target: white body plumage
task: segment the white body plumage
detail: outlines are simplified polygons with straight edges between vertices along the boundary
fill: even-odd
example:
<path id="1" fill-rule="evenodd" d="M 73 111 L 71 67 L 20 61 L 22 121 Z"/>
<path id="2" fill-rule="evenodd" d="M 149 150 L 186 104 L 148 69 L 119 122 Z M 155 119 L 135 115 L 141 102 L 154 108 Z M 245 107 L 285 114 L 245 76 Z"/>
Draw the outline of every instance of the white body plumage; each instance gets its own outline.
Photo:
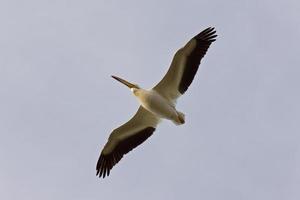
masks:
<path id="1" fill-rule="evenodd" d="M 157 117 L 171 120 L 177 125 L 185 123 L 184 122 L 184 115 L 176 110 L 175 107 L 174 103 L 169 101 L 154 90 L 147 90 L 140 88 L 131 88 L 132 93 L 133 92 L 134 96 L 136 96 L 139 102 L 145 109 L 149 111 Z"/>

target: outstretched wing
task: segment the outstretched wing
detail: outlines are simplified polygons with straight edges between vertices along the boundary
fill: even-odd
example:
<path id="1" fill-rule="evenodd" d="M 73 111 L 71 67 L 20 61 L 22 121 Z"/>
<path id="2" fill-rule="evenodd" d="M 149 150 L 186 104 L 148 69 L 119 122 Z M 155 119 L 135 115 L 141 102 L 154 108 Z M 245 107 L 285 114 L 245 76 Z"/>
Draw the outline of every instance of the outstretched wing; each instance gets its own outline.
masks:
<path id="1" fill-rule="evenodd" d="M 123 156 L 136 147 L 142 143 L 149 137 L 153 134 L 160 119 L 155 116 L 141 106 L 140 106 L 136 114 L 126 123 L 116 129 L 114 129 L 110 136 L 101 153 L 96 166 L 97 176 L 105 178 L 105 176 L 110 174 L 110 170 L 120 161 Z"/>
<path id="2" fill-rule="evenodd" d="M 161 81 L 153 88 L 155 90 L 168 99 L 174 101 L 186 91 L 192 82 L 197 71 L 202 58 L 203 58 L 212 42 L 216 40 L 217 35 L 215 34 L 216 32 L 212 27 L 206 29 L 197 35 L 193 38 L 182 48 L 177 51 L 173 59 L 170 67 L 168 71 Z"/>

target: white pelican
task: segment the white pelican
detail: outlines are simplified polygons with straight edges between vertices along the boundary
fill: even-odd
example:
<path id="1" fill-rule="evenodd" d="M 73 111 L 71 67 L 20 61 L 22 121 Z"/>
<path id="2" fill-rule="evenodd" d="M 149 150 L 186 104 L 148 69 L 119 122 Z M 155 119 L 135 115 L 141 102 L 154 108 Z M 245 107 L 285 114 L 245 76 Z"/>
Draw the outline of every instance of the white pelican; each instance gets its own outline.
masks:
<path id="1" fill-rule="evenodd" d="M 178 111 L 175 107 L 177 98 L 184 94 L 192 82 L 197 71 L 201 60 L 206 53 L 211 43 L 215 41 L 217 36 L 214 28 L 209 27 L 194 37 L 182 48 L 177 51 L 173 59 L 170 67 L 168 71 L 161 81 L 153 88 L 149 90 L 143 89 L 136 84 L 132 84 L 125 80 L 115 76 L 111 76 L 115 79 L 128 86 L 141 105 L 136 113 L 128 122 L 113 130 L 109 137 L 107 142 L 102 150 L 96 166 L 97 171 L 96 175 L 104 178 L 110 174 L 110 170 L 119 162 L 124 155 L 142 143 L 153 134 L 161 118 L 172 120 L 176 125 L 185 124 L 185 119 L 184 114 Z"/>

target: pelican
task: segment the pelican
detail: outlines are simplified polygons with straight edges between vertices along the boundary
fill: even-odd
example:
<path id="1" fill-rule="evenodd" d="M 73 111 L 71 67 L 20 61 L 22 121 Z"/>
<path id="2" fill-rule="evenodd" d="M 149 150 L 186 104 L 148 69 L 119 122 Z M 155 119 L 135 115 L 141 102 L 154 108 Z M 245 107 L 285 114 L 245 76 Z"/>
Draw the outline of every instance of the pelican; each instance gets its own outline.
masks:
<path id="1" fill-rule="evenodd" d="M 127 86 L 138 100 L 140 107 L 136 113 L 128 122 L 113 130 L 109 137 L 107 142 L 101 152 L 96 167 L 96 175 L 104 178 L 109 175 L 112 168 L 121 160 L 123 156 L 142 143 L 152 135 L 161 119 L 169 119 L 177 125 L 185 124 L 185 115 L 176 109 L 176 100 L 185 93 L 192 82 L 202 59 L 206 53 L 211 43 L 215 41 L 217 36 L 214 28 L 209 27 L 198 34 L 194 37 L 183 47 L 178 50 L 174 56 L 169 69 L 161 81 L 156 86 L 149 90 L 145 90 L 138 85 L 129 82 L 116 76 L 111 77 Z"/>

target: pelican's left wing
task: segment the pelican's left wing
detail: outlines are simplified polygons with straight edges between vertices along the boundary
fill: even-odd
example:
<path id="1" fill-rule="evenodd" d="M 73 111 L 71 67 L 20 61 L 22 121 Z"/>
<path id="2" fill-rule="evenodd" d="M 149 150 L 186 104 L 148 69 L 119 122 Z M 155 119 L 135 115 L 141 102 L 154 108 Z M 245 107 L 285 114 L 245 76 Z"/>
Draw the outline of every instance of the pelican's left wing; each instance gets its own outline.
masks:
<path id="1" fill-rule="evenodd" d="M 160 119 L 155 116 L 141 106 L 140 106 L 137 112 L 128 122 L 117 128 L 113 130 L 110 136 L 101 153 L 96 166 L 97 173 L 96 175 L 103 178 L 107 175 L 108 176 L 110 172 L 114 165 L 118 163 L 124 155 L 142 143 L 149 137 L 153 134 Z"/>
<path id="2" fill-rule="evenodd" d="M 168 99 L 172 101 L 176 100 L 180 96 L 185 93 L 188 88 L 192 82 L 197 71 L 202 58 L 203 58 L 212 42 L 216 40 L 217 35 L 215 33 L 217 32 L 212 28 L 207 28 L 194 37 L 182 48 L 177 51 L 173 59 L 170 67 L 168 71 L 161 81 L 153 88 L 155 90 Z"/>

